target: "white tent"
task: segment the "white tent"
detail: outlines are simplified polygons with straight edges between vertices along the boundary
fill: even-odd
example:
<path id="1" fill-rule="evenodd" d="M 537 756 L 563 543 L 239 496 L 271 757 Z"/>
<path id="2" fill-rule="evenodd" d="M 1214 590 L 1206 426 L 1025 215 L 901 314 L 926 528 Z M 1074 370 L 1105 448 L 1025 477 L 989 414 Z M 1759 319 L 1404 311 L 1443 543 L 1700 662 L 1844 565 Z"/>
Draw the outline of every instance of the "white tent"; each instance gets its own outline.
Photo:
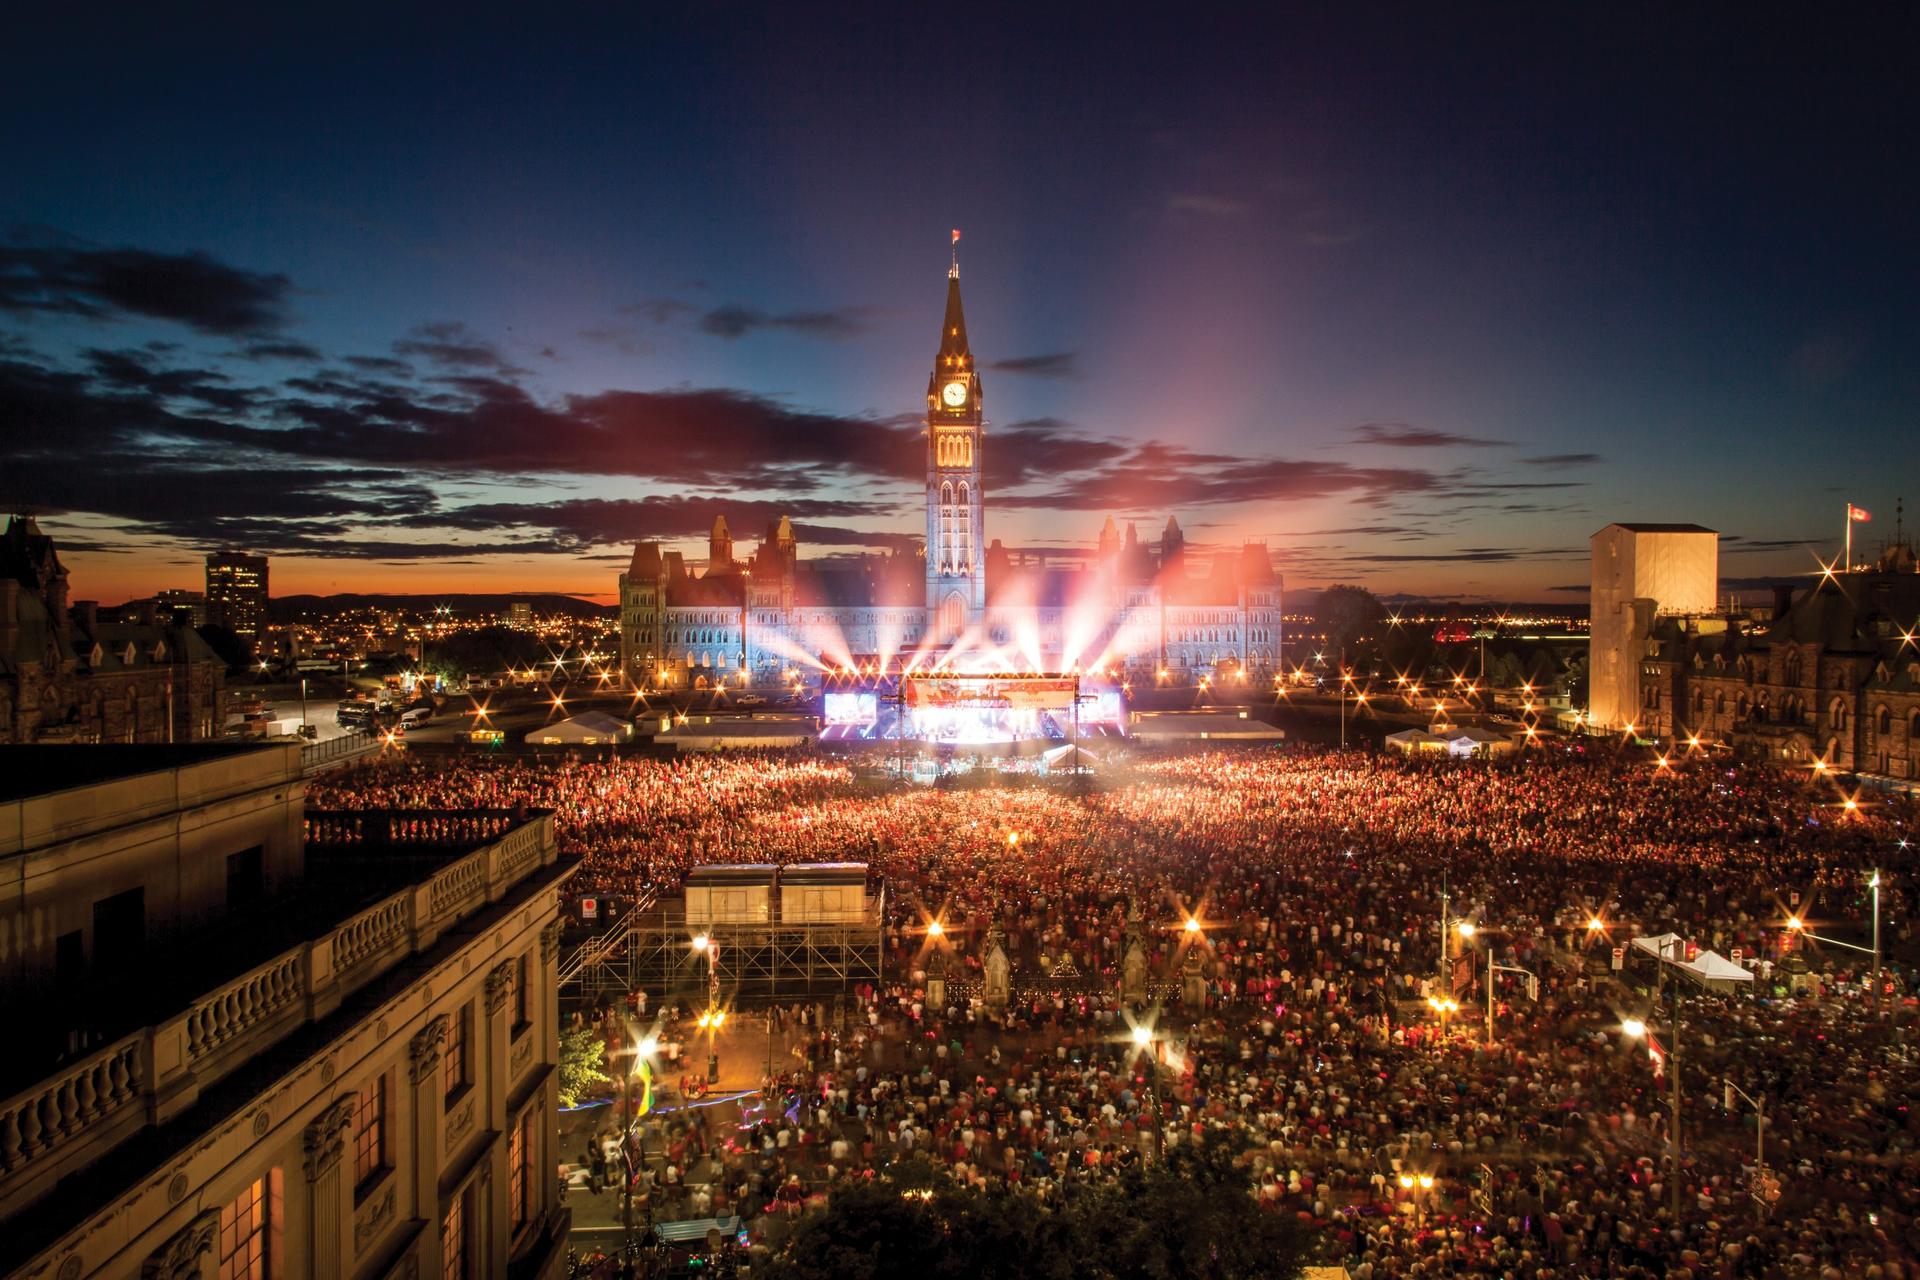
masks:
<path id="1" fill-rule="evenodd" d="M 1729 990 L 1740 984 L 1751 983 L 1755 976 L 1743 967 L 1712 951 L 1702 951 L 1690 962 L 1678 967 L 1703 984 L 1719 990 Z"/>
<path id="2" fill-rule="evenodd" d="M 1684 958 L 1685 950 L 1685 941 L 1677 934 L 1670 932 L 1661 935 L 1632 938 L 1631 945 L 1636 949 L 1658 958 L 1676 960 Z"/>
<path id="3" fill-rule="evenodd" d="M 1447 752 L 1449 745 L 1447 739 L 1417 728 L 1409 728 L 1386 735 L 1384 741 L 1387 748 L 1409 755 L 1424 752 Z"/>
<path id="4" fill-rule="evenodd" d="M 604 712 L 588 711 L 574 717 L 537 728 L 525 735 L 525 742 L 535 745 L 590 745 L 629 742 L 634 732 L 632 725 Z"/>
<path id="5" fill-rule="evenodd" d="M 1740 984 L 1753 982 L 1753 973 L 1712 951 L 1701 951 L 1691 960 L 1686 959 L 1686 942 L 1678 935 L 1670 932 L 1658 936 L 1632 939 L 1632 944 L 1637 950 L 1664 960 L 1676 970 L 1702 985 L 1717 990 L 1730 990 Z"/>

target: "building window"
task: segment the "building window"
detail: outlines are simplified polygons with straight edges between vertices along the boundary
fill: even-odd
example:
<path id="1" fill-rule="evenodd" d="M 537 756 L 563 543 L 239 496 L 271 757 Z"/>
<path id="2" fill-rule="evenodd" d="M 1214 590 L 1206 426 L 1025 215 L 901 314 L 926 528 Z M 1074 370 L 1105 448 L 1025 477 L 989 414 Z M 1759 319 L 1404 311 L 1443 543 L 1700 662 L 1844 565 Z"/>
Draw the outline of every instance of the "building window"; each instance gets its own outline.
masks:
<path id="1" fill-rule="evenodd" d="M 144 888 L 137 887 L 97 901 L 93 905 L 93 963 L 96 971 L 109 972 L 137 963 L 145 942 Z"/>
<path id="2" fill-rule="evenodd" d="M 363 1191 L 386 1167 L 385 1125 L 387 1106 L 386 1078 L 384 1074 L 375 1078 L 358 1093 L 354 1119 L 355 1187 Z"/>
<path id="3" fill-rule="evenodd" d="M 226 857 L 227 908 L 231 911 L 256 903 L 264 897 L 265 889 L 262 845 L 256 845 Z"/>
<path id="4" fill-rule="evenodd" d="M 529 1199 L 531 1183 L 532 1134 L 531 1129 L 535 1112 L 531 1110 L 512 1127 L 509 1144 L 509 1196 L 512 1230 L 516 1232 L 526 1225 L 530 1217 Z"/>
<path id="5" fill-rule="evenodd" d="M 465 1191 L 452 1198 L 442 1223 L 443 1280 L 465 1280 L 467 1259 L 465 1219 Z"/>
<path id="6" fill-rule="evenodd" d="M 449 1022 L 448 1037 L 443 1052 L 443 1080 L 444 1092 L 449 1098 L 469 1083 L 468 1067 L 471 1026 L 471 1003 L 456 1010 Z"/>
<path id="7" fill-rule="evenodd" d="M 270 1249 L 271 1205 L 269 1177 L 253 1180 L 235 1199 L 220 1209 L 218 1232 L 217 1274 L 220 1280 L 266 1280 L 270 1273 Z"/>
<path id="8" fill-rule="evenodd" d="M 516 958 L 512 972 L 514 1019 L 513 1026 L 516 1032 L 530 1025 L 529 997 L 530 975 L 529 954 L 523 954 Z"/>

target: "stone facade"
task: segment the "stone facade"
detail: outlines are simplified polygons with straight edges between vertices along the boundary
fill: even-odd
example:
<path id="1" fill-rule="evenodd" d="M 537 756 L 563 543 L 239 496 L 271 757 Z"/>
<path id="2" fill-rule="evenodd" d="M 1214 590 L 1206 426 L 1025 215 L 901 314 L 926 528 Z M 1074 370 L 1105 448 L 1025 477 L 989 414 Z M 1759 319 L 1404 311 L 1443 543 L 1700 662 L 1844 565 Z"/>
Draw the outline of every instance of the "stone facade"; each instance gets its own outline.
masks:
<path id="1" fill-rule="evenodd" d="M 986 540 L 983 456 L 991 444 L 984 414 L 984 391 L 968 343 L 957 274 L 950 274 L 941 337 L 926 395 L 926 523 L 922 547 L 840 565 L 807 564 L 789 518 L 770 524 L 756 553 L 740 562 L 724 514 L 716 517 L 703 570 L 655 542 L 640 543 L 619 583 L 622 667 L 642 687 L 775 686 L 817 670 L 889 674 L 953 651 L 1001 651 L 1017 664 L 1053 670 L 1106 668 L 1134 680 L 1187 684 L 1205 678 L 1269 678 L 1278 670 L 1283 633 L 1282 584 L 1263 542 L 1207 557 L 1190 556 L 1179 523 L 1170 517 L 1156 547 L 1107 519 L 1092 559 L 1068 572 Z"/>
<path id="2" fill-rule="evenodd" d="M 32 518 L 14 517 L 0 536 L 0 743 L 176 743 L 208 740 L 222 735 L 225 667 L 190 625 L 178 625 L 150 602 L 134 623 L 105 621 L 91 602 L 69 605 L 67 576 L 49 536 L 41 534 Z"/>
<path id="3" fill-rule="evenodd" d="M 265 934 L 233 919 L 204 930 L 199 962 L 168 970 L 197 976 L 123 998 L 123 1036 L 58 1057 L 36 1081 L 19 1050 L 7 1062 L 19 1090 L 0 1100 L 0 1274 L 65 1280 L 260 1274 L 303 1280 L 349 1277 L 564 1275 L 567 1215 L 557 1193 L 558 894 L 574 867 L 558 858 L 549 814 L 480 812 L 305 814 L 307 865 L 297 910 L 283 902 Z M 369 905 L 369 886 L 394 890 Z"/>
<path id="4" fill-rule="evenodd" d="M 1685 742 L 1689 737 L 1732 747 L 1745 755 L 1784 764 L 1812 766 L 1818 760 L 1834 771 L 1873 775 L 1901 782 L 1920 781 L 1920 586 L 1911 550 L 1897 543 L 1872 571 L 1833 575 L 1798 593 L 1782 589 L 1772 609 L 1761 614 L 1662 624 L 1648 637 L 1639 668 L 1643 735 Z"/>

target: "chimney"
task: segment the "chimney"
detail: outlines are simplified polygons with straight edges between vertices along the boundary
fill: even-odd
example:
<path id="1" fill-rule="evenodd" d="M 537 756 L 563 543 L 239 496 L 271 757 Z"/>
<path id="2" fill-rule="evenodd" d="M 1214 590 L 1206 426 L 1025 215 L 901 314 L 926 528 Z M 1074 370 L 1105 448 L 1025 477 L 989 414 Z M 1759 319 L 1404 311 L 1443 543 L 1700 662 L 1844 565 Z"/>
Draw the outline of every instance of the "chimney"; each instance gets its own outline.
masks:
<path id="1" fill-rule="evenodd" d="M 1794 587 L 1790 584 L 1774 584 L 1772 589 L 1774 598 L 1772 617 L 1776 620 L 1784 616 L 1790 608 Z"/>
<path id="2" fill-rule="evenodd" d="M 158 625 L 159 619 L 157 599 L 150 597 L 139 602 L 140 620 L 142 624 L 150 627 Z"/>

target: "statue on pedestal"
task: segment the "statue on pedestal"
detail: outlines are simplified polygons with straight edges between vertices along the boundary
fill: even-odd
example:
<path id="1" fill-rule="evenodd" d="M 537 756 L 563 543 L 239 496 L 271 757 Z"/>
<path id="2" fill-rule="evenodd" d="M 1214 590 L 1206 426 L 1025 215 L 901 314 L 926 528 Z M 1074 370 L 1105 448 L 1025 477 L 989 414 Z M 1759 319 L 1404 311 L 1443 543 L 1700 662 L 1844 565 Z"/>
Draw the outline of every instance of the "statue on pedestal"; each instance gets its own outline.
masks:
<path id="1" fill-rule="evenodd" d="M 985 940 L 983 999 L 988 1008 L 998 1011 L 1004 1009 L 1010 1001 L 1010 963 L 1007 952 L 1007 938 L 997 919 L 990 928 Z"/>
<path id="2" fill-rule="evenodd" d="M 1189 946 L 1182 967 L 1182 1002 L 1188 1009 L 1196 1011 L 1204 1008 L 1206 1001 L 1205 961 L 1198 946 Z"/>
<path id="3" fill-rule="evenodd" d="M 947 992 L 946 987 L 948 964 L 943 948 L 936 944 L 926 963 L 925 1006 L 930 1015 L 936 1011 L 944 1011 L 947 1005 Z"/>
<path id="4" fill-rule="evenodd" d="M 1147 996 L 1147 960 L 1142 920 L 1136 903 L 1129 915 L 1124 940 L 1120 994 L 1123 1004 L 1139 1006 L 1144 1004 Z"/>

